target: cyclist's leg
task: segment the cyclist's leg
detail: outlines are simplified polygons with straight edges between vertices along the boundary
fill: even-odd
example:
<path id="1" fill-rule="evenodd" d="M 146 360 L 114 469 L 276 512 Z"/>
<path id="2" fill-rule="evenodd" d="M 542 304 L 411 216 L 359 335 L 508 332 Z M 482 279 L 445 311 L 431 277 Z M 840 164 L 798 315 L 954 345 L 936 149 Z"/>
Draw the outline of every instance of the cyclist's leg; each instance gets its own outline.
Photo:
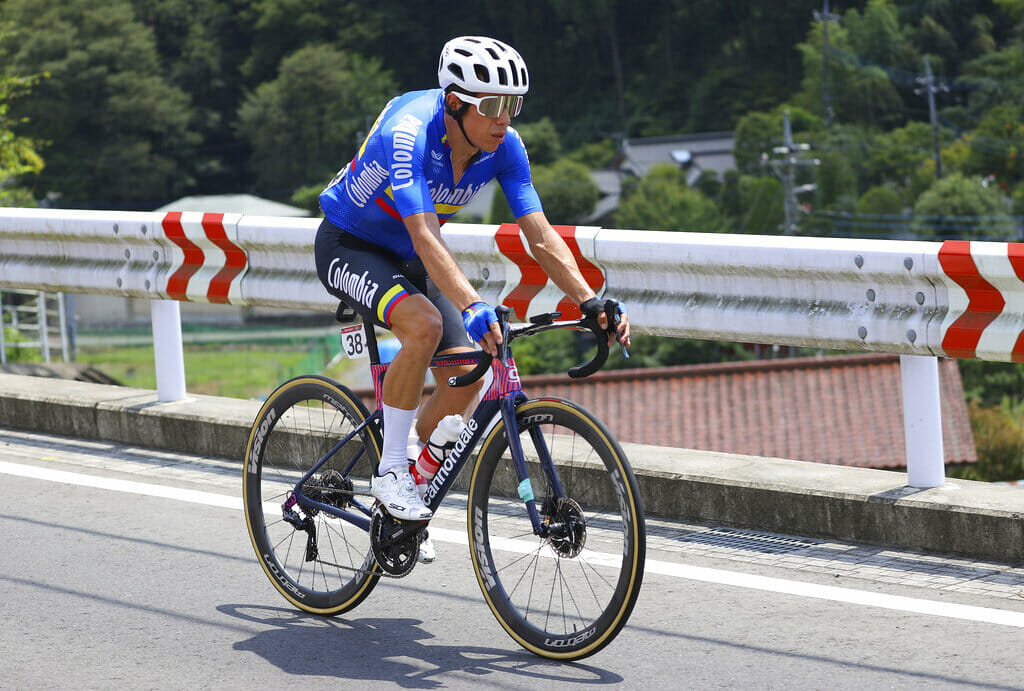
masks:
<path id="1" fill-rule="evenodd" d="M 381 474 L 407 462 L 407 449 L 409 432 L 423 393 L 423 385 L 430 360 L 434 354 L 441 337 L 441 318 L 434 306 L 422 295 L 416 294 L 400 303 L 392 312 L 391 329 L 402 345 L 389 366 L 387 375 L 383 382 L 382 395 L 385 411 L 401 421 L 397 427 L 388 428 L 389 420 L 385 418 L 385 439 L 381 465 Z M 388 454 L 386 462 L 383 454 Z"/>
<path id="2" fill-rule="evenodd" d="M 365 321 L 391 330 L 403 345 L 402 349 L 390 365 L 382 390 L 384 426 L 384 439 L 378 473 L 383 479 L 373 481 L 373 492 L 395 517 L 410 519 L 429 519 L 430 513 L 422 504 L 409 477 L 406 452 L 409 433 L 421 396 L 426 369 L 441 337 L 441 318 L 436 308 L 422 295 L 422 291 L 402 272 L 403 262 L 384 250 L 346 233 L 324 221 L 316 237 L 315 250 L 318 275 L 329 292 L 349 304 Z"/>
<path id="3" fill-rule="evenodd" d="M 433 392 L 419 409 L 416 430 L 421 442 L 425 442 L 442 418 L 451 414 L 465 414 L 480 390 L 482 381 L 465 387 L 449 387 L 448 378 L 466 373 L 473 368 L 467 366 L 435 368 L 432 373 L 436 384 Z M 407 265 L 404 271 L 438 311 L 441 319 L 442 334 L 437 349 L 437 355 L 472 351 L 476 349 L 466 333 L 460 312 L 440 291 L 426 273 L 421 262 L 415 260 Z"/>
<path id="4" fill-rule="evenodd" d="M 434 391 L 421 406 L 416 425 L 416 429 L 421 441 L 425 441 L 437 426 L 441 419 L 450 414 L 461 414 L 466 417 L 468 410 L 475 400 L 482 386 L 482 382 L 478 381 L 465 387 L 449 387 L 448 378 L 466 373 L 473 368 L 467 367 L 454 367 L 434 368 L 433 373 L 436 385 Z M 443 350 L 441 354 L 473 351 L 473 349 L 465 347 Z"/>

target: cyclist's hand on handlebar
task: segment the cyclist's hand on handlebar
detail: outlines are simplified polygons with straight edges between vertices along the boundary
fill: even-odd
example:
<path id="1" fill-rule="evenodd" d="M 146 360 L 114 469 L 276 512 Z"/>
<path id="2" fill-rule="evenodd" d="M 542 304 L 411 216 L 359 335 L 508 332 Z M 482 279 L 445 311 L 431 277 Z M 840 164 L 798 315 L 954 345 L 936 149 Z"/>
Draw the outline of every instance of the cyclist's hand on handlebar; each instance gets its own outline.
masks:
<path id="1" fill-rule="evenodd" d="M 480 344 L 483 350 L 493 356 L 497 356 L 497 346 L 502 343 L 502 334 L 494 308 L 484 302 L 478 301 L 468 306 L 462 313 L 465 328 L 472 340 Z"/>
<path id="2" fill-rule="evenodd" d="M 596 316 L 602 329 L 609 332 L 608 345 L 612 346 L 617 340 L 623 347 L 630 347 L 630 330 L 628 317 L 623 304 L 619 303 L 616 312 L 616 322 L 614 329 L 610 329 L 606 312 L 606 302 L 594 296 L 580 304 L 580 309 L 585 316 Z"/>

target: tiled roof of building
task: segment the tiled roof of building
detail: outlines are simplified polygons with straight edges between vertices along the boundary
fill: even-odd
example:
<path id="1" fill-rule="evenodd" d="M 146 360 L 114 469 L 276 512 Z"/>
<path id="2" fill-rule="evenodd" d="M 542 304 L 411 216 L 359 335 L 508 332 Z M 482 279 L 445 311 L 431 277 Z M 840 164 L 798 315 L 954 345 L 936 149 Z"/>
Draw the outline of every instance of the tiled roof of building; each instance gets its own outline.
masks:
<path id="1" fill-rule="evenodd" d="M 620 441 L 875 468 L 902 468 L 906 466 L 899 356 L 883 354 L 860 354 L 820 358 L 795 358 L 634 370 L 600 372 L 584 380 L 569 380 L 564 374 L 523 377 L 524 390 L 531 396 L 564 396 L 586 408 L 606 422 Z M 948 464 L 972 463 L 978 460 L 956 360 L 939 360 L 945 458 Z"/>
<path id="2" fill-rule="evenodd" d="M 895 469 L 906 467 L 899 356 L 883 354 L 857 354 L 820 358 L 793 358 L 632 370 L 604 371 L 582 380 L 571 380 L 565 374 L 523 377 L 523 388 L 530 397 L 555 396 L 573 400 L 601 418 L 621 441 L 864 467 Z M 977 457 L 958 367 L 954 360 L 939 359 L 945 459 L 948 464 L 974 463 Z M 361 392 L 372 408 L 372 392 Z"/>

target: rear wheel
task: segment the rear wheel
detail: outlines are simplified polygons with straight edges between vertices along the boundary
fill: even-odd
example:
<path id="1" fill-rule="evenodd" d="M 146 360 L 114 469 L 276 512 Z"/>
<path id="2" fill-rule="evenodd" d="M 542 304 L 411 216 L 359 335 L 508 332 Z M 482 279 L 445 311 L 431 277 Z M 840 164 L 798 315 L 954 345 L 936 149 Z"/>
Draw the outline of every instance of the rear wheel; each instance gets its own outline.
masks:
<path id="1" fill-rule="evenodd" d="M 365 599 L 379 580 L 380 571 L 371 550 L 368 530 L 369 514 L 365 502 L 370 476 L 380 460 L 379 428 L 371 423 L 342 447 L 304 483 L 303 492 L 310 499 L 346 510 L 365 520 L 366 529 L 297 501 L 293 490 L 304 474 L 369 416 L 364 404 L 345 387 L 324 377 L 306 376 L 287 381 L 271 394 L 254 421 L 246 449 L 243 488 L 245 514 L 250 537 L 262 567 L 278 591 L 297 608 L 318 614 L 335 615 L 353 608 Z"/>
<path id="2" fill-rule="evenodd" d="M 559 659 L 578 659 L 595 653 L 614 639 L 629 617 L 641 588 L 645 555 L 645 528 L 642 507 L 634 475 L 618 443 L 600 421 L 573 403 L 556 399 L 528 400 L 517 408 L 517 421 L 530 483 L 520 483 L 514 470 L 503 423 L 499 422 L 484 441 L 471 480 L 468 525 L 472 559 L 479 583 L 489 607 L 512 638 L 537 655 Z M 545 527 L 545 536 L 535 535 L 523 498 L 532 494 Z M 557 479 L 543 469 L 551 458 L 557 467 Z"/>

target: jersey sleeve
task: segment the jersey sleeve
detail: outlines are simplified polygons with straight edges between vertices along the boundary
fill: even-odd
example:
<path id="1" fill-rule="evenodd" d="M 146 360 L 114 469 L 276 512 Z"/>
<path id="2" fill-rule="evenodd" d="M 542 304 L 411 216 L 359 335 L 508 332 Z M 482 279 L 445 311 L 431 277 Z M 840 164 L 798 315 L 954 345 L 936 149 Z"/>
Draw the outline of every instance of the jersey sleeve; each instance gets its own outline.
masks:
<path id="1" fill-rule="evenodd" d="M 428 184 L 424 174 L 424 158 L 427 147 L 427 124 L 415 114 L 407 112 L 393 119 L 381 135 L 390 178 L 390 187 L 388 191 L 394 202 L 394 208 L 402 218 L 419 213 L 435 211 Z"/>
<path id="2" fill-rule="evenodd" d="M 505 152 L 505 161 L 501 170 L 496 176 L 515 219 L 543 209 L 538 195 L 532 183 L 529 161 L 525 147 L 518 133 L 510 127 L 504 142 Z"/>

